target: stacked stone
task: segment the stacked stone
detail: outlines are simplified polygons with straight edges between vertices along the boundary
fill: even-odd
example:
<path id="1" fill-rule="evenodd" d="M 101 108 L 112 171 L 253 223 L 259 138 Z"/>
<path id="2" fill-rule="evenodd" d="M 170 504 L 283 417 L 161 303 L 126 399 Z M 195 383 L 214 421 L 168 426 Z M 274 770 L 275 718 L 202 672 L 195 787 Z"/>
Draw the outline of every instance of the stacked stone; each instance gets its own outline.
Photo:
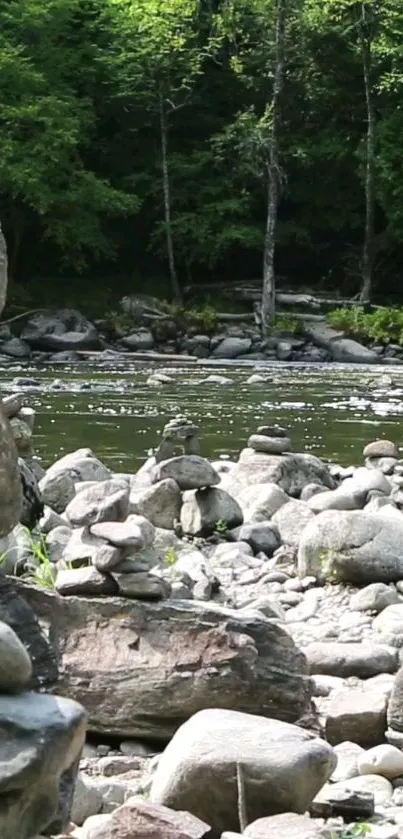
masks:
<path id="1" fill-rule="evenodd" d="M 289 438 L 288 433 L 284 428 L 276 425 L 272 426 L 261 426 L 257 429 L 257 433 L 250 435 L 247 446 L 257 452 L 273 455 L 280 455 L 285 454 L 291 450 L 291 442 Z"/>
<path id="2" fill-rule="evenodd" d="M 177 454 L 177 450 L 178 441 L 182 442 L 181 449 L 181 453 L 189 455 L 199 455 L 199 443 L 198 439 L 200 431 L 199 427 L 183 415 L 178 415 L 167 423 L 164 428 L 162 434 L 162 441 L 154 454 L 157 463 L 173 457 Z"/>
<path id="3" fill-rule="evenodd" d="M 160 599 L 169 596 L 170 587 L 162 578 L 151 573 L 150 569 L 157 564 L 157 557 L 152 549 L 155 533 L 155 527 L 141 515 L 129 514 L 129 483 L 123 479 L 112 479 L 99 482 L 87 482 L 79 484 L 77 493 L 67 506 L 65 513 L 66 523 L 57 529 L 65 531 L 68 539 L 63 554 L 64 568 L 59 568 L 56 578 L 56 590 L 64 595 L 119 595 L 131 598 Z"/>
<path id="4" fill-rule="evenodd" d="M 393 473 L 398 462 L 399 455 L 396 445 L 392 441 L 380 439 L 373 441 L 366 445 L 363 451 L 363 455 L 365 459 L 365 464 L 367 468 L 376 469 L 382 471 L 385 475 L 389 475 Z"/>
<path id="5" fill-rule="evenodd" d="M 68 813 L 62 814 L 60 794 L 63 772 L 65 787 L 69 786 L 71 803 L 75 772 L 85 738 L 86 715 L 83 708 L 74 701 L 44 694 L 31 693 L 33 670 L 31 659 L 24 645 L 11 626 L 0 620 L 0 760 L 2 789 L 14 791 L 6 806 L 0 807 L 0 834 L 3 839 L 32 839 L 41 829 L 45 829 L 56 818 L 56 828 L 63 827 L 68 818 Z M 3 608 L 0 591 L 0 616 L 14 607 Z M 18 607 L 14 598 L 15 615 L 14 620 L 18 614 Z M 7 601 L 11 603 L 9 591 Z"/>

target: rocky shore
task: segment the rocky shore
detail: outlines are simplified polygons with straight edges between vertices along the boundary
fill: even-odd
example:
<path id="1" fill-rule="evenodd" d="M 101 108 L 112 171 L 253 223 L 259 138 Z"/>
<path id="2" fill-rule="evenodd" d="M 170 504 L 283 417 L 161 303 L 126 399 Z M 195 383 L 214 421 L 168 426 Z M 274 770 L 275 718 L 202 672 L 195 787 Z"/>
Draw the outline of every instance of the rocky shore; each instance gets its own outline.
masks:
<path id="1" fill-rule="evenodd" d="M 0 361 L 6 363 L 12 359 L 25 360 L 74 361 L 87 358 L 91 353 L 112 353 L 112 358 L 123 358 L 129 354 L 139 357 L 184 357 L 197 360 L 229 361 L 286 361 L 310 363 L 340 362 L 372 365 L 381 363 L 387 365 L 403 363 L 403 348 L 398 345 L 378 345 L 364 346 L 327 326 L 325 320 L 301 322 L 301 329 L 297 334 L 284 328 L 275 330 L 272 336 L 263 342 L 258 325 L 251 323 L 249 317 L 221 315 L 231 320 L 207 320 L 172 316 L 153 298 L 134 296 L 122 299 L 122 312 L 91 322 L 78 311 L 68 309 L 35 312 L 22 318 L 18 317 L 0 325 Z"/>
<path id="2" fill-rule="evenodd" d="M 136 474 L 112 473 L 88 448 L 72 452 L 41 472 L 30 449 L 25 448 L 23 494 L 30 535 L 18 522 L 23 517 L 16 501 L 2 520 L 3 551 L 0 603 L 0 722 L 3 726 L 0 762 L 14 754 L 13 788 L 25 790 L 10 809 L 0 788 L 0 835 L 6 839 L 61 835 L 83 839 L 296 839 L 349 839 L 365 835 L 378 839 L 403 839 L 403 462 L 394 443 L 376 439 L 363 449 L 363 465 L 346 469 L 304 453 L 294 453 L 287 430 L 276 426 L 257 427 L 236 461 L 204 459 L 202 433 L 192 420 L 180 415 L 166 425 L 154 453 Z M 48 780 L 45 769 L 39 782 L 33 770 L 28 775 L 21 757 L 25 748 L 18 731 L 18 701 L 25 714 L 25 730 L 35 748 L 29 767 L 48 756 L 38 748 L 44 737 L 55 760 L 50 815 L 35 810 Z M 30 686 L 65 697 L 55 701 L 66 727 L 44 736 L 31 706 L 36 694 L 23 693 Z M 5 499 L 4 475 L 17 464 L 0 458 L 0 496 Z M 24 415 L 10 420 L 20 453 Z M 82 742 L 83 706 L 87 716 L 87 741 L 75 779 Z M 58 736 L 70 743 L 67 760 L 59 762 Z M 10 453 L 13 446 L 4 420 L 2 451 Z"/>

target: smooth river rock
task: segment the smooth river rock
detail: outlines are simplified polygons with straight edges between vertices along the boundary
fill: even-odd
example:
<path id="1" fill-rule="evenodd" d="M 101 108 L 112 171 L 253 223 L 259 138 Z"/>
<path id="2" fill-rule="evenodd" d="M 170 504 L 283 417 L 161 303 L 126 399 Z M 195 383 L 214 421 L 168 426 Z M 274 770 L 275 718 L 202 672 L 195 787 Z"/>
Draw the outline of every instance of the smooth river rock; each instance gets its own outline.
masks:
<path id="1" fill-rule="evenodd" d="M 383 512 L 371 514 L 361 511 L 346 512 L 333 510 L 320 513 L 303 531 L 298 552 L 298 571 L 300 576 L 312 575 L 318 578 L 359 584 L 377 582 L 391 582 L 403 579 L 403 555 L 401 547 L 403 540 L 403 516 L 399 513 L 392 518 Z"/>
<path id="2" fill-rule="evenodd" d="M 0 497 L 1 501 L 0 508 L 0 537 L 7 536 L 10 532 L 20 520 L 22 509 L 22 489 L 19 469 L 18 464 L 18 454 L 12 434 L 9 422 L 0 407 Z"/>
<path id="3" fill-rule="evenodd" d="M 310 688 L 306 659 L 282 627 L 265 619 L 198 602 L 168 601 L 153 603 L 115 598 L 60 597 L 55 594 L 19 584 L 37 614 L 48 627 L 63 666 L 63 672 L 58 688 L 64 694 L 82 703 L 89 713 L 90 731 L 129 738 L 169 739 L 182 722 L 202 708 L 214 706 L 261 714 L 293 723 L 310 710 Z"/>
<path id="4" fill-rule="evenodd" d="M 247 448 L 241 451 L 238 462 L 223 484 L 224 488 L 236 498 L 241 491 L 254 484 L 275 483 L 290 496 L 298 497 L 305 485 L 315 482 L 320 484 L 329 489 L 333 489 L 336 485 L 327 466 L 318 458 L 310 454 L 295 454 L 269 455 Z"/>
<path id="5" fill-rule="evenodd" d="M 239 826 L 237 805 L 237 771 L 242 773 L 248 821 L 286 811 L 304 813 L 317 792 L 329 778 L 337 763 L 336 754 L 327 743 L 299 727 L 275 720 L 227 710 L 213 708 L 197 713 L 179 729 L 161 756 L 153 778 L 150 795 L 152 801 L 177 809 L 188 810 L 203 820 L 208 820 L 219 836 L 222 830 L 238 830 Z"/>

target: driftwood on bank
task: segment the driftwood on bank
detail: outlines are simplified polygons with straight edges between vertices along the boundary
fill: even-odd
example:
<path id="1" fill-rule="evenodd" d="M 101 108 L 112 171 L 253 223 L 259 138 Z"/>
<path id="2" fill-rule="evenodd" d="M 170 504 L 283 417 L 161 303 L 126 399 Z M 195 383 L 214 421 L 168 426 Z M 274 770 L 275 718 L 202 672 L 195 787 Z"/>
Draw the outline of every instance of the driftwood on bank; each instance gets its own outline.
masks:
<path id="1" fill-rule="evenodd" d="M 134 352 L 125 352 L 120 353 L 116 352 L 116 361 L 122 360 L 127 358 L 140 361 L 155 361 L 162 362 L 166 361 L 184 363 L 196 363 L 198 358 L 185 354 L 161 353 L 150 351 L 136 351 Z M 77 350 L 77 355 L 87 358 L 95 357 L 96 358 L 104 355 L 104 351 Z M 115 356 L 111 355 L 106 358 L 111 361 L 113 361 Z"/>

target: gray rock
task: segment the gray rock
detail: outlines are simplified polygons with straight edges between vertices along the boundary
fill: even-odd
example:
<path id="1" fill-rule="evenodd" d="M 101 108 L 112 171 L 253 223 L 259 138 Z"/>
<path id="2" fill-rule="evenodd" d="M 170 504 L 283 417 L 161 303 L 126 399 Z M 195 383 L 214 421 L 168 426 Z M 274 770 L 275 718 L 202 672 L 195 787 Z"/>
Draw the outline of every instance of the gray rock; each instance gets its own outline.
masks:
<path id="1" fill-rule="evenodd" d="M 358 775 L 358 761 L 361 756 L 365 754 L 365 750 L 360 746 L 349 741 L 343 741 L 335 746 L 334 750 L 337 756 L 337 765 L 332 775 L 330 780 L 334 783 L 341 781 L 343 782 Z"/>
<path id="2" fill-rule="evenodd" d="M 244 487 L 237 495 L 236 498 L 242 510 L 245 523 L 249 523 L 262 521 L 266 521 L 272 517 L 279 509 L 289 501 L 289 496 L 279 487 L 275 484 L 271 483 L 264 483 Z"/>
<path id="3" fill-rule="evenodd" d="M 349 686 L 331 695 L 327 708 L 325 728 L 327 739 L 333 746 L 346 740 L 351 741 L 365 748 L 369 748 L 383 742 L 386 728 L 386 713 L 388 702 L 388 691 L 379 689 L 371 689 L 370 679 L 369 682 L 356 687 Z"/>
<path id="4" fill-rule="evenodd" d="M 363 456 L 366 458 L 398 458 L 399 456 L 396 445 L 392 441 L 381 439 L 368 443 L 363 450 Z"/>
<path id="5" fill-rule="evenodd" d="M 16 358 L 29 358 L 31 351 L 31 349 L 28 343 L 16 337 L 13 337 L 6 341 L 1 344 L 1 352 L 9 356 Z"/>
<path id="6" fill-rule="evenodd" d="M 282 454 L 289 451 L 291 447 L 291 442 L 289 438 L 285 437 L 269 437 L 262 434 L 252 434 L 249 438 L 247 444 L 249 448 L 255 451 L 275 455 Z"/>
<path id="7" fill-rule="evenodd" d="M 371 795 L 376 809 L 392 799 L 393 791 L 393 786 L 388 780 L 378 775 L 367 775 L 365 776 L 359 776 L 349 779 L 348 783 L 348 787 L 351 792 L 357 792 L 363 794 Z M 345 788 L 347 784 L 342 783 L 335 785 L 336 789 Z"/>
<path id="8" fill-rule="evenodd" d="M 183 455 L 171 458 L 156 465 L 152 472 L 152 483 L 157 483 L 163 479 L 170 478 L 176 481 L 181 490 L 187 490 L 210 487 L 218 484 L 220 479 L 208 460 L 196 455 Z"/>
<path id="9" fill-rule="evenodd" d="M 102 808 L 103 799 L 102 794 L 97 785 L 94 779 L 82 772 L 78 772 L 75 786 L 71 817 L 73 823 L 79 826 L 83 825 L 87 818 L 99 814 Z"/>
<path id="10" fill-rule="evenodd" d="M 180 724 L 201 708 L 226 705 L 230 700 L 233 710 L 270 715 L 291 722 L 299 720 L 310 708 L 310 686 L 305 658 L 282 627 L 263 618 L 241 615 L 235 611 L 197 602 L 164 600 L 157 603 L 119 598 L 60 597 L 50 592 L 24 587 L 24 596 L 33 603 L 38 617 L 47 624 L 62 666 L 62 674 L 58 689 L 71 698 L 79 697 L 89 713 L 89 726 L 94 733 L 141 739 L 168 740 Z"/>
<path id="11" fill-rule="evenodd" d="M 101 522 L 125 521 L 129 511 L 129 487 L 121 482 L 112 479 L 97 483 L 78 493 L 69 503 L 65 511 L 68 520 L 75 526 L 87 526 Z"/>
<path id="12" fill-rule="evenodd" d="M 68 475 L 72 480 L 74 484 L 83 481 L 103 481 L 108 480 L 111 476 L 110 470 L 95 457 L 91 450 L 87 448 L 83 448 L 68 454 L 55 462 L 47 471 L 44 480 L 49 481 L 57 475 Z"/>
<path id="13" fill-rule="evenodd" d="M 304 486 L 312 482 L 319 483 L 330 489 L 335 488 L 335 482 L 326 466 L 315 456 L 308 454 L 297 454 L 269 455 L 247 448 L 242 451 L 237 464 L 225 485 L 225 489 L 235 497 L 245 488 L 256 484 L 273 483 L 277 485 L 292 497 L 299 496 Z"/>
<path id="14" fill-rule="evenodd" d="M 39 487 L 44 504 L 57 513 L 63 513 L 69 503 L 75 496 L 75 487 L 74 480 L 68 472 L 56 472 L 49 474 L 50 469 L 39 482 Z"/>
<path id="15" fill-rule="evenodd" d="M 65 554 L 66 548 L 70 541 L 72 534 L 72 530 L 73 529 L 64 524 L 56 527 L 47 534 L 46 542 L 49 558 L 51 562 L 55 563 L 62 559 Z"/>
<path id="16" fill-rule="evenodd" d="M 42 533 L 47 534 L 56 527 L 61 526 L 65 526 L 66 522 L 64 518 L 49 507 L 45 506 L 43 514 L 39 522 L 39 528 Z"/>
<path id="17" fill-rule="evenodd" d="M 22 489 L 18 461 L 17 451 L 12 435 L 9 423 L 0 407 L 0 496 L 1 500 L 0 511 L 0 538 L 9 534 L 13 528 L 20 520 L 22 509 Z M 1 253 L 0 255 L 0 272 L 1 270 Z"/>
<path id="18" fill-rule="evenodd" d="M 358 757 L 358 775 L 376 774 L 392 780 L 403 776 L 403 753 L 397 748 L 389 744 L 382 744 L 367 751 Z"/>
<path id="19" fill-rule="evenodd" d="M 387 717 L 388 726 L 396 732 L 403 732 L 403 667 L 400 668 L 395 678 L 388 706 Z"/>
<path id="20" fill-rule="evenodd" d="M 124 522 L 105 522 L 92 525 L 90 529 L 91 534 L 96 537 L 105 540 L 118 547 L 129 547 L 135 550 L 140 550 L 150 546 L 153 541 L 155 530 L 152 524 L 142 517 L 132 514 Z"/>
<path id="21" fill-rule="evenodd" d="M 117 837 L 121 839 L 134 839 L 134 837 L 150 837 L 150 839 L 208 839 L 211 835 L 210 826 L 190 813 L 175 811 L 165 807 L 157 805 L 140 797 L 131 796 L 126 802 L 107 817 L 106 821 L 100 823 L 99 829 L 95 826 L 89 835 L 85 833 L 83 839 L 113 839 Z M 94 819 L 100 819 L 97 815 Z"/>
<path id="22" fill-rule="evenodd" d="M 403 646 L 403 603 L 399 603 L 387 607 L 374 619 L 373 624 L 374 629 L 385 642 L 397 647 Z"/>
<path id="23" fill-rule="evenodd" d="M 401 548 L 403 537 L 403 517 L 394 519 L 392 525 L 390 516 L 382 512 L 370 515 L 360 511 L 343 512 L 334 510 L 321 513 L 303 530 L 298 553 L 298 569 L 300 576 L 312 575 L 318 578 L 335 579 L 360 584 L 377 581 L 386 583 L 396 581 L 403 578 L 403 559 Z"/>
<path id="24" fill-rule="evenodd" d="M 20 457 L 18 461 L 22 491 L 22 509 L 20 519 L 22 524 L 32 530 L 39 521 L 43 513 L 44 506 L 42 497 L 38 482 L 34 470 L 31 465 Z"/>
<path id="25" fill-rule="evenodd" d="M 96 537 L 89 532 L 88 528 L 76 528 L 72 530 L 70 538 L 64 550 L 63 559 L 74 566 L 83 564 L 92 561 L 98 549 L 103 547 L 106 543 L 105 540 Z"/>
<path id="26" fill-rule="evenodd" d="M 352 676 L 356 676 L 362 679 L 384 673 L 395 673 L 398 667 L 398 657 L 396 649 L 385 645 L 368 643 L 314 642 L 307 646 L 304 650 L 311 673 L 330 675 L 344 678 Z"/>
<path id="27" fill-rule="evenodd" d="M 402 602 L 397 591 L 393 586 L 389 586 L 384 583 L 372 583 L 353 594 L 350 600 L 350 608 L 353 610 L 363 612 L 367 611 L 379 613 L 388 606 Z"/>
<path id="28" fill-rule="evenodd" d="M 215 358 L 235 358 L 249 352 L 252 346 L 252 342 L 249 338 L 225 337 L 212 352 L 212 356 Z"/>
<path id="29" fill-rule="evenodd" d="M 96 548 L 92 556 L 92 563 L 98 571 L 104 573 L 117 567 L 122 562 L 122 550 L 115 546 L 105 543 Z"/>
<path id="30" fill-rule="evenodd" d="M 59 570 L 56 578 L 55 587 L 59 594 L 64 595 L 112 595 L 118 593 L 118 587 L 112 578 L 108 575 L 100 573 L 94 566 L 79 568 L 68 570 Z"/>
<path id="31" fill-rule="evenodd" d="M 7 796 L 7 806 L 2 807 L 0 814 L 0 836 L 4 839 L 30 839 L 49 826 L 58 810 L 60 787 L 63 777 L 77 762 L 84 744 L 86 719 L 84 709 L 76 703 L 64 698 L 42 694 L 25 693 L 11 698 L 0 697 L 0 727 L 1 743 L 0 750 L 1 782 L 3 790 L 14 793 Z"/>
<path id="32" fill-rule="evenodd" d="M 275 524 L 270 521 L 261 522 L 245 524 L 236 531 L 236 537 L 239 541 L 243 541 L 250 545 L 256 554 L 262 551 L 266 556 L 271 557 L 280 544 L 280 538 L 278 530 Z"/>
<path id="33" fill-rule="evenodd" d="M 120 342 L 124 346 L 131 350 L 145 351 L 153 349 L 154 345 L 154 339 L 150 330 L 146 329 L 139 329 L 139 330 L 123 337 Z"/>
<path id="34" fill-rule="evenodd" d="M 0 620 L 0 693 L 6 693 L 19 691 L 27 687 L 31 681 L 32 671 L 32 664 L 29 656 L 24 646 L 12 628 L 6 623 Z"/>
<path id="35" fill-rule="evenodd" d="M 314 820 L 305 815 L 301 815 L 294 813 L 283 813 L 279 815 L 266 817 L 257 820 L 248 826 L 242 836 L 248 839 L 268 839 L 272 837 L 278 837 L 278 839 L 332 839 L 331 833 L 324 833 Z"/>
<path id="36" fill-rule="evenodd" d="M 152 801 L 178 809 L 189 810 L 202 819 L 207 818 L 218 835 L 224 829 L 237 830 L 239 826 L 237 809 L 234 805 L 237 795 L 237 765 L 241 766 L 248 817 L 250 821 L 269 815 L 290 810 L 303 813 L 315 795 L 330 776 L 336 765 L 336 757 L 329 745 L 300 728 L 274 720 L 220 709 L 209 709 L 198 713 L 178 730 L 162 755 L 153 778 L 150 795 Z"/>
<path id="37" fill-rule="evenodd" d="M 182 502 L 182 498 L 180 489 L 177 483 L 172 478 L 167 478 L 148 488 L 140 489 L 132 489 L 130 496 L 130 512 L 140 514 L 150 521 L 154 526 L 166 529 L 173 529 L 175 522 L 179 519 Z"/>
<path id="38" fill-rule="evenodd" d="M 374 469 L 370 470 L 363 468 L 356 469 L 352 477 L 346 478 L 340 486 L 332 492 L 322 493 L 311 498 L 308 505 L 316 512 L 333 509 L 342 510 L 346 510 L 363 509 L 369 499 L 371 493 L 376 491 L 385 496 L 389 496 L 391 492 L 391 485 L 381 471 Z"/>
<path id="39" fill-rule="evenodd" d="M 156 600 L 160 600 L 169 597 L 170 593 L 170 585 L 162 578 L 145 572 L 129 573 L 118 573 L 112 570 L 111 575 L 117 585 L 121 596 L 135 599 Z"/>
<path id="40" fill-rule="evenodd" d="M 219 527 L 229 530 L 242 524 L 243 518 L 242 511 L 235 499 L 222 489 L 214 487 L 209 487 L 205 489 L 194 490 L 184 493 L 183 503 L 180 514 L 180 521 L 184 534 L 196 536 L 209 536 Z"/>
<path id="41" fill-rule="evenodd" d="M 312 802 L 309 811 L 312 817 L 328 819 L 340 817 L 346 822 L 373 818 L 375 806 L 374 799 L 374 795 L 370 791 L 360 789 L 354 790 L 348 788 L 348 784 L 330 783 L 325 785 Z"/>
<path id="42" fill-rule="evenodd" d="M 288 502 L 279 509 L 272 517 L 272 521 L 278 529 L 281 541 L 284 544 L 297 547 L 300 541 L 302 532 L 309 522 L 314 519 L 314 514 L 305 502 L 293 499 Z"/>
<path id="43" fill-rule="evenodd" d="M 338 362 L 364 364 L 370 365 L 380 363 L 380 358 L 377 353 L 348 338 L 344 338 L 341 333 L 324 324 L 316 324 L 306 329 L 310 338 L 317 346 L 322 347 L 329 351 L 333 360 Z"/>

